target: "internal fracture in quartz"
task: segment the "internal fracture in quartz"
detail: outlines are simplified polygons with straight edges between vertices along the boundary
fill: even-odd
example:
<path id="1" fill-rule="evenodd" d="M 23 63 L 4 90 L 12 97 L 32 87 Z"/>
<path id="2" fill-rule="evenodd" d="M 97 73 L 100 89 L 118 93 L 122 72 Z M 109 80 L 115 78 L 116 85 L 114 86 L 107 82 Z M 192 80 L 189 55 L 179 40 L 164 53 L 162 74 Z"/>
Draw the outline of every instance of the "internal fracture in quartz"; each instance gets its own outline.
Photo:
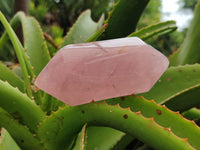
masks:
<path id="1" fill-rule="evenodd" d="M 169 63 L 167 58 L 162 54 L 136 37 L 131 37 L 129 38 L 125 38 L 110 40 L 87 43 L 68 45 L 59 50 L 57 53 L 42 71 L 37 78 L 35 82 L 36 86 L 69 105 L 78 105 L 100 100 L 146 92 L 150 90 L 167 68 Z"/>

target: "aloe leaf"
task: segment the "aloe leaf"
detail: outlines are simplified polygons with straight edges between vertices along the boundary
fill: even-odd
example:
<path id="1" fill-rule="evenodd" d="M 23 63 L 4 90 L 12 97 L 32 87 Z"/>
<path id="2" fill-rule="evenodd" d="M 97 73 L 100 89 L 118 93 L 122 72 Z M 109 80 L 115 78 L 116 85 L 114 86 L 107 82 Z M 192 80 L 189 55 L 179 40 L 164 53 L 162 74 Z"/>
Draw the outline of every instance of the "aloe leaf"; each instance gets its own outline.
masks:
<path id="1" fill-rule="evenodd" d="M 53 114 L 45 120 L 38 129 L 37 135 L 43 143 L 44 143 L 48 150 L 53 150 L 57 149 L 62 150 L 69 146 L 73 139 L 78 133 L 81 129 L 84 124 L 106 126 L 114 128 L 120 130 L 133 136 L 145 143 L 156 149 L 170 150 L 185 149 L 194 149 L 188 144 L 187 140 L 181 138 L 175 135 L 170 129 L 162 127 L 155 122 L 153 118 L 147 118 L 143 116 L 140 112 L 132 112 L 129 108 L 125 109 L 122 108 L 117 105 L 113 106 L 109 105 L 105 103 L 92 103 L 90 104 L 77 106 L 75 107 L 66 106 L 65 108 L 62 108 Z M 159 143 L 158 141 L 159 136 Z"/>
<path id="2" fill-rule="evenodd" d="M 191 109 L 187 111 L 182 113 L 183 116 L 188 119 L 196 121 L 200 119 L 200 110 L 196 108 L 191 108 Z"/>
<path id="3" fill-rule="evenodd" d="M 182 112 L 187 110 L 196 106 L 199 106 L 200 104 L 199 95 L 200 97 L 200 84 L 194 86 L 184 90 L 171 97 L 170 98 L 169 100 L 164 103 L 164 105 L 171 109 L 171 110 L 178 111 Z"/>
<path id="4" fill-rule="evenodd" d="M 199 31 L 200 21 L 200 16 L 199 18 L 200 10 L 200 1 L 198 1 L 194 12 L 194 16 L 191 22 L 187 32 L 186 37 L 183 43 L 183 44 L 178 52 L 174 53 L 174 57 L 173 54 L 170 58 L 170 64 L 174 66 L 177 65 L 192 64 L 196 63 L 200 63 L 200 56 L 199 52 L 200 46 L 199 42 L 200 40 L 200 35 L 198 31 Z"/>
<path id="5" fill-rule="evenodd" d="M 7 41 L 8 40 L 8 36 L 9 35 L 5 34 L 5 31 L 4 33 L 0 38 L 0 51 L 3 51 L 3 47 Z"/>
<path id="6" fill-rule="evenodd" d="M 97 23 L 92 20 L 91 17 L 91 12 L 90 10 L 86 10 L 81 14 L 75 23 L 71 28 L 64 39 L 63 43 L 61 44 L 59 48 L 61 48 L 66 45 L 71 44 L 78 43 L 82 43 L 84 42 L 94 34 L 100 29 L 103 23 L 104 19 L 104 15 L 102 15 Z"/>
<path id="7" fill-rule="evenodd" d="M 87 124 L 85 124 L 82 129 L 80 133 L 78 135 L 75 145 L 72 150 L 84 150 L 85 148 L 85 144 L 86 132 L 86 128 Z"/>
<path id="8" fill-rule="evenodd" d="M 11 24 L 15 29 L 21 22 L 23 30 L 24 44 L 26 50 L 27 56 L 24 51 L 22 51 L 22 53 L 27 69 L 28 72 L 30 77 L 30 79 L 33 83 L 35 77 L 34 74 L 37 75 L 40 73 L 40 72 L 48 62 L 50 59 L 50 57 L 46 43 L 46 42 L 44 39 L 42 31 L 38 23 L 35 19 L 31 17 L 27 17 L 21 12 L 20 12 L 16 14 L 11 21 Z M 37 92 L 37 94 L 34 93 L 35 98 L 38 104 L 39 103 L 40 104 L 42 102 L 38 101 L 38 98 L 36 97 L 40 97 L 40 93 Z M 5 37 L 8 34 L 4 33 Z M 30 86 L 28 87 L 32 89 L 32 86 Z M 20 47 L 23 49 L 22 46 Z"/>
<path id="9" fill-rule="evenodd" d="M 23 33 L 24 43 L 26 40 L 26 32 L 27 34 L 26 29 L 27 31 L 26 22 L 26 17 L 24 13 L 25 12 L 19 12 L 11 19 L 10 24 L 13 28 L 14 29 L 20 25 L 20 23 L 21 23 L 23 31 Z M 25 51 L 27 51 L 27 49 L 24 49 L 19 41 L 18 39 L 18 43 L 22 50 L 23 48 L 23 51 L 21 51 L 26 65 L 28 73 L 30 77 L 31 78 L 29 78 L 31 82 L 34 76 L 33 69 L 31 65 L 29 59 L 31 58 L 27 57 L 27 54 L 26 56 Z M 7 35 L 7 32 L 3 33 Z M 25 43 L 24 44 L 25 46 Z"/>
<path id="10" fill-rule="evenodd" d="M 33 69 L 33 74 L 31 78 L 34 85 L 34 83 L 35 77 L 38 75 L 50 60 L 50 55 L 47 47 L 46 42 L 44 38 L 42 30 L 38 22 L 32 17 L 27 17 L 26 16 L 25 21 L 21 20 L 23 28 L 24 38 L 24 46 L 27 51 L 26 52 L 26 53 L 29 58 L 30 63 L 32 67 L 30 68 Z M 34 95 L 36 103 L 41 105 L 42 104 L 41 99 L 41 91 L 34 90 Z M 33 84 L 32 88 L 36 88 Z M 31 71 L 32 73 L 32 70 Z"/>
<path id="11" fill-rule="evenodd" d="M 194 148 L 199 149 L 200 149 L 200 143 L 198 142 L 200 138 L 200 129 L 195 123 L 184 118 L 177 112 L 173 112 L 167 108 L 161 105 L 156 104 L 153 100 L 151 101 L 146 100 L 142 97 L 130 96 L 126 96 L 128 97 L 121 98 L 117 98 L 112 100 L 108 100 L 107 103 L 112 105 L 120 103 L 118 104 L 123 108 L 131 107 L 129 108 L 134 112 L 142 111 L 141 112 L 141 114 L 145 117 L 149 118 L 153 117 L 156 123 L 160 125 L 165 128 L 170 128 L 170 129 L 173 133 L 181 138 L 185 138 Z"/>
<path id="12" fill-rule="evenodd" d="M 44 39 L 43 34 L 38 22 L 33 18 L 31 17 L 26 17 L 24 13 L 23 12 L 19 12 L 12 18 L 11 23 L 11 25 L 15 28 L 21 23 L 22 25 L 24 41 L 24 44 L 26 53 L 22 50 L 22 53 L 26 66 L 29 76 L 28 77 L 31 82 L 33 82 L 29 84 L 33 84 L 35 78 L 40 72 L 48 62 L 50 59 L 50 57 L 46 43 L 46 42 Z M 41 104 L 41 91 L 37 91 L 33 89 L 36 87 L 32 85 L 27 87 L 34 91 L 33 94 L 37 103 L 37 104 Z M 20 43 L 19 44 L 21 48 L 22 49 L 23 49 Z M 6 33 L 3 34 L 7 35 Z"/>
<path id="13" fill-rule="evenodd" d="M 108 19 L 104 22 L 108 24 L 108 25 L 103 35 L 102 34 L 102 39 L 112 39 L 116 38 L 125 37 L 129 35 L 131 33 L 135 31 L 137 24 L 138 21 L 142 13 L 149 1 L 150 0 L 131 0 L 127 1 L 123 0 L 118 0 L 114 5 L 113 9 L 109 14 Z"/>
<path id="14" fill-rule="evenodd" d="M 51 36 L 52 35 L 50 35 L 45 32 L 43 32 L 43 35 L 46 40 L 49 44 L 51 44 L 52 47 L 57 50 L 58 48 L 57 44 L 56 44 Z M 52 55 L 52 54 L 51 53 L 51 55 Z"/>
<path id="15" fill-rule="evenodd" d="M 33 71 L 36 76 L 39 74 L 49 61 L 50 60 L 50 56 L 46 43 L 45 39 L 44 39 L 42 31 L 40 26 L 38 22 L 32 17 L 26 17 L 26 21 L 25 25 L 26 31 L 24 31 L 26 36 L 24 36 L 24 44 L 26 51 L 27 49 L 27 54 L 30 58 L 30 62 L 33 67 Z"/>
<path id="16" fill-rule="evenodd" d="M 1 94 L 0 107 L 1 107 L 11 114 L 14 118 L 18 120 L 27 126 L 32 130 L 34 130 L 36 129 L 38 124 L 45 118 L 45 115 L 43 111 L 36 105 L 34 101 L 30 100 L 26 95 L 22 93 L 17 89 L 13 87 L 8 83 L 4 82 L 0 80 L 0 96 Z"/>
<path id="17" fill-rule="evenodd" d="M 195 64 L 193 65 L 189 65 L 172 67 L 168 68 L 158 81 L 150 91 L 146 93 L 140 94 L 138 95 L 141 95 L 148 99 L 153 99 L 157 102 L 156 103 L 162 104 L 168 101 L 172 98 L 174 97 L 181 92 L 183 92 L 186 90 L 190 89 L 190 88 L 199 84 L 200 84 L 200 77 L 199 79 L 200 73 L 200 66 L 199 64 Z"/>
<path id="18" fill-rule="evenodd" d="M 9 132 L 12 137 L 22 149 L 36 150 L 44 150 L 43 146 L 42 145 L 36 137 L 36 135 L 31 134 L 28 128 L 20 124 L 15 120 L 14 119 L 10 114 L 0 107 L 0 126 L 4 127 Z"/>
<path id="19" fill-rule="evenodd" d="M 15 29 L 20 25 L 21 22 L 22 25 L 24 39 L 26 37 L 26 33 L 25 35 L 27 29 L 25 23 L 26 25 L 26 17 L 24 13 L 23 12 L 20 12 L 16 13 L 16 15 L 13 15 L 15 16 L 11 19 L 10 24 L 14 30 Z M 21 49 L 23 49 L 21 52 L 23 56 L 23 58 L 25 62 L 27 69 L 28 72 L 30 76 L 31 81 L 34 75 L 33 74 L 33 72 L 32 67 L 29 61 L 28 62 L 28 57 L 26 56 L 24 51 L 23 51 L 24 49 L 21 44 L 17 38 L 17 41 Z M 0 49 L 3 45 L 5 41 L 6 42 L 8 39 L 8 33 L 9 32 L 5 31 L 2 36 L 0 40 Z"/>
<path id="20" fill-rule="evenodd" d="M 105 24 L 97 31 L 95 31 L 97 32 L 93 34 L 90 38 L 85 41 L 86 42 L 91 42 L 95 41 L 104 33 L 107 26 L 107 24 Z"/>
<path id="21" fill-rule="evenodd" d="M 8 34 L 15 49 L 17 57 L 20 63 L 22 70 L 24 79 L 25 89 L 29 97 L 32 97 L 32 92 L 30 88 L 31 88 L 29 78 L 28 72 L 26 67 L 26 63 L 24 59 L 24 51 L 22 46 L 15 33 L 5 18 L 1 12 L 0 10 L 0 19 Z"/>
<path id="22" fill-rule="evenodd" d="M 172 53 L 169 57 L 169 59 L 168 57 L 170 64 L 169 62 L 169 66 L 178 66 L 177 59 L 177 58 L 179 54 L 180 48 L 178 49 Z"/>
<path id="23" fill-rule="evenodd" d="M 15 14 L 13 18 L 10 20 L 10 24 L 14 30 L 17 28 L 20 23 L 19 20 L 25 18 L 25 17 L 24 13 L 18 12 L 20 13 Z M 6 31 L 2 34 L 2 35 L 0 39 L 0 50 L 4 50 L 3 49 L 4 44 L 8 41 L 9 37 Z"/>
<path id="24" fill-rule="evenodd" d="M 145 27 L 135 32 L 134 32 L 127 37 L 131 37 L 135 36 L 141 38 L 143 40 L 147 40 L 147 39 L 152 37 L 153 36 L 157 35 L 161 35 L 169 33 L 175 31 L 177 29 L 176 22 L 174 21 L 167 21 L 163 22 L 156 24 Z"/>
<path id="25" fill-rule="evenodd" d="M 10 67 L 10 68 L 12 71 L 13 72 L 21 79 L 23 80 L 23 76 L 22 71 L 20 65 L 16 64 Z"/>
<path id="26" fill-rule="evenodd" d="M 0 80 L 6 81 L 11 85 L 14 87 L 16 87 L 22 92 L 24 92 L 24 82 L 17 76 L 16 76 L 14 72 L 13 72 L 8 68 L 1 63 L 0 64 Z"/>
<path id="27" fill-rule="evenodd" d="M 28 17 L 22 12 L 18 12 L 13 18 L 11 21 L 11 25 L 15 27 L 21 23 L 22 24 L 24 41 L 24 47 L 26 51 L 26 54 L 30 57 L 27 63 L 29 70 L 30 74 L 34 74 L 32 72 L 32 68 L 31 66 L 33 66 L 33 71 L 36 76 L 37 76 L 46 65 L 50 59 L 50 55 L 47 47 L 46 42 L 44 38 L 42 30 L 38 22 L 32 17 Z M 30 60 L 30 64 L 29 62 Z"/>
<path id="28" fill-rule="evenodd" d="M 10 149 L 15 150 L 21 150 L 14 140 L 7 131 L 7 130 L 3 128 L 4 129 L 1 129 L 0 144 L 0 149 L 3 150 L 12 150 Z"/>
<path id="29" fill-rule="evenodd" d="M 57 107 L 62 107 L 63 104 L 65 107 L 65 104 L 59 100 L 58 100 L 50 95 L 46 93 L 44 93 L 42 101 L 41 108 L 45 113 L 46 111 L 48 116 L 49 115 L 53 112 L 51 111 L 55 111 L 59 108 Z"/>
<path id="30" fill-rule="evenodd" d="M 114 150 L 126 150 L 126 148 L 131 142 L 135 140 L 135 138 L 133 136 L 126 134 L 115 144 L 117 145 L 113 145 L 115 146 L 111 149 Z"/>
<path id="31" fill-rule="evenodd" d="M 86 149 L 91 150 L 97 148 L 95 149 L 102 150 L 109 150 L 113 148 L 117 143 L 117 142 L 121 140 L 121 138 L 126 134 L 118 130 L 107 127 L 98 127 L 92 126 L 87 128 L 87 140 Z"/>

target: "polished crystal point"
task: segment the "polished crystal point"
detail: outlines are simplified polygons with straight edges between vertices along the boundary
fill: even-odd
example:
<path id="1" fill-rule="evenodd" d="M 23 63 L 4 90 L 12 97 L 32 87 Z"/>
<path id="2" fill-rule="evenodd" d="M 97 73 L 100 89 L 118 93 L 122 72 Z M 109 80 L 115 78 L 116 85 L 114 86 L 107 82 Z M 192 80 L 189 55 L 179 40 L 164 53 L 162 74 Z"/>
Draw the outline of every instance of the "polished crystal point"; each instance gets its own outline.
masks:
<path id="1" fill-rule="evenodd" d="M 100 100 L 123 96 L 145 92 L 149 91 L 167 68 L 169 63 L 167 58 L 162 54 L 136 37 L 131 37 L 129 38 L 125 38 L 110 40 L 79 44 L 68 45 L 59 50 L 57 53 L 38 76 L 35 83 L 37 87 L 69 105 L 78 105 Z"/>

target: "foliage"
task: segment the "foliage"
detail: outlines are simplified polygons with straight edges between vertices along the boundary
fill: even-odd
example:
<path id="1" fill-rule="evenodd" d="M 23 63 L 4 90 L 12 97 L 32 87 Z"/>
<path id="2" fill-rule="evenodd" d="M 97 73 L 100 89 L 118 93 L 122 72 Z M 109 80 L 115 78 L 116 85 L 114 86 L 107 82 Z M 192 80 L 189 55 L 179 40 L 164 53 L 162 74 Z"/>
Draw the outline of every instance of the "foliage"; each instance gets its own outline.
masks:
<path id="1" fill-rule="evenodd" d="M 159 35 L 161 36 L 155 36 L 150 39 L 149 38 L 146 42 L 151 45 L 155 48 L 159 50 L 164 54 L 167 56 L 169 56 L 175 51 L 179 48 L 182 43 L 182 42 L 184 39 L 185 31 L 174 31 L 173 33 L 169 34 Z"/>
<path id="2" fill-rule="evenodd" d="M 200 57 L 195 53 L 198 53 L 199 47 L 199 42 L 200 34 L 197 32 L 195 31 L 198 31 L 198 28 L 200 24 L 200 20 L 198 14 L 199 10 L 200 12 L 200 6 L 199 8 L 197 4 L 197 6 L 194 13 L 194 18 L 191 22 L 190 28 L 188 30 L 187 35 L 184 42 L 183 43 L 179 50 L 174 53 L 170 58 L 171 62 L 171 65 L 179 65 L 188 64 L 199 63 L 200 61 Z"/>
<path id="3" fill-rule="evenodd" d="M 178 48 L 181 44 L 183 39 L 184 39 L 185 32 L 183 31 L 176 31 L 171 34 L 167 34 L 155 36 L 145 41 L 151 45 L 155 48 L 159 50 L 167 56 L 168 56 L 178 49 Z M 161 11 L 161 0 L 153 0 L 155 1 L 150 1 L 148 5 L 145 9 L 143 15 L 141 16 L 137 26 L 137 30 L 139 30 L 146 26 L 150 24 L 155 24 L 161 21 L 162 12 Z"/>
<path id="4" fill-rule="evenodd" d="M 139 22 L 137 26 L 138 30 L 139 29 L 146 26 L 150 24 L 154 24 L 160 22 L 161 18 L 161 0 L 153 0 L 155 1 L 150 1 L 146 8 L 145 9 L 141 17 L 140 18 Z"/>
<path id="5" fill-rule="evenodd" d="M 5 16 L 6 18 L 10 19 L 10 18 L 13 14 L 14 12 L 12 8 L 14 7 L 12 7 L 14 4 L 14 0 L 5 1 L 1 0 L 0 3 L 0 9 Z M 1 36 L 1 32 L 3 31 L 3 26 L 0 25 L 0 34 Z"/>
<path id="6" fill-rule="evenodd" d="M 182 8 L 185 9 L 189 9 L 194 10 L 195 8 L 196 3 L 197 5 L 198 0 L 188 0 L 190 1 L 186 0 L 180 0 L 178 1 L 183 3 L 183 4 Z"/>
<path id="7" fill-rule="evenodd" d="M 111 0 L 94 0 L 96 1 L 90 0 L 42 0 L 32 0 L 30 11 L 30 14 L 36 17 L 37 20 L 45 25 L 49 25 L 56 24 L 60 26 L 63 30 L 63 35 L 65 35 L 68 29 L 72 26 L 76 19 L 81 13 L 87 9 L 91 9 L 92 13 L 92 18 L 97 21 L 98 19 L 102 14 L 103 13 L 107 14 L 107 11 L 111 8 L 113 1 Z"/>
<path id="8" fill-rule="evenodd" d="M 6 18 L 10 19 L 11 15 L 12 16 L 14 12 L 13 10 L 14 0 L 5 1 L 1 0 L 0 3 L 0 9 L 2 12 L 3 13 L 4 13 Z"/>
<path id="9" fill-rule="evenodd" d="M 0 51 L 3 58 L 6 55 L 4 47 L 10 38 L 16 55 L 18 59 L 19 63 L 11 66 L 6 66 L 7 62 L 3 61 L 0 65 L 0 124 L 1 128 L 0 147 L 3 150 L 11 148 L 17 150 L 21 149 L 28 150 L 58 150 L 71 149 L 75 150 L 92 149 L 100 149 L 104 150 L 109 149 L 141 149 L 139 148 L 173 150 L 182 149 L 200 149 L 200 129 L 194 122 L 185 118 L 185 116 L 198 122 L 200 111 L 194 108 L 200 104 L 199 98 L 200 82 L 199 74 L 200 72 L 200 65 L 195 63 L 200 61 L 199 48 L 199 43 L 200 1 L 198 1 L 194 17 L 182 46 L 179 51 L 175 53 L 170 57 L 171 65 L 156 84 L 149 92 L 138 95 L 133 95 L 72 107 L 65 104 L 44 92 L 38 89 L 34 85 L 34 81 L 37 76 L 57 51 L 58 47 L 62 47 L 67 44 L 89 42 L 97 40 L 122 37 L 127 36 L 137 36 L 144 40 L 149 40 L 159 35 L 163 35 L 173 31 L 177 28 L 174 21 L 168 21 L 146 26 L 143 28 L 135 31 L 136 27 L 144 9 L 149 2 L 146 0 L 136 0 L 128 2 L 118 0 L 115 4 L 106 21 L 107 25 L 103 24 L 104 17 L 101 17 L 98 22 L 93 21 L 89 10 L 84 11 L 78 18 L 64 38 L 62 42 L 56 42 L 46 33 L 44 34 L 37 20 L 30 16 L 26 16 L 21 12 L 17 13 L 9 23 L 0 11 L 0 20 L 6 30 L 0 39 Z M 20 24 L 22 25 L 24 41 L 25 43 L 21 44 L 14 31 Z M 54 34 L 61 35 L 61 31 L 54 27 L 52 27 Z M 37 8 L 35 0 L 34 8 Z M 75 5 L 73 1 L 67 1 L 72 3 Z M 134 13 L 134 16 L 128 15 Z M 79 7 L 73 6 L 74 9 Z M 184 117 L 179 112 L 183 113 Z"/>

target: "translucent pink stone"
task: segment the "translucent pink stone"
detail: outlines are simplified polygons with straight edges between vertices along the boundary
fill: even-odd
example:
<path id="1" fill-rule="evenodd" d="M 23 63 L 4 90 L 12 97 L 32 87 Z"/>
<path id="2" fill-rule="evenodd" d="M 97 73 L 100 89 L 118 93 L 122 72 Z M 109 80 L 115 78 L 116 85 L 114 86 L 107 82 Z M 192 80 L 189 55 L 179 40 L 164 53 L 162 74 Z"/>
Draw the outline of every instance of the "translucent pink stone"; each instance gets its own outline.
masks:
<path id="1" fill-rule="evenodd" d="M 100 100 L 123 96 L 145 92 L 149 91 L 167 68 L 169 63 L 167 58 L 162 54 L 136 37 L 132 37 L 128 38 L 125 38 L 110 40 L 79 44 L 68 45 L 62 48 L 52 59 L 42 71 L 37 78 L 35 84 L 41 89 L 69 105 L 78 105 Z"/>

